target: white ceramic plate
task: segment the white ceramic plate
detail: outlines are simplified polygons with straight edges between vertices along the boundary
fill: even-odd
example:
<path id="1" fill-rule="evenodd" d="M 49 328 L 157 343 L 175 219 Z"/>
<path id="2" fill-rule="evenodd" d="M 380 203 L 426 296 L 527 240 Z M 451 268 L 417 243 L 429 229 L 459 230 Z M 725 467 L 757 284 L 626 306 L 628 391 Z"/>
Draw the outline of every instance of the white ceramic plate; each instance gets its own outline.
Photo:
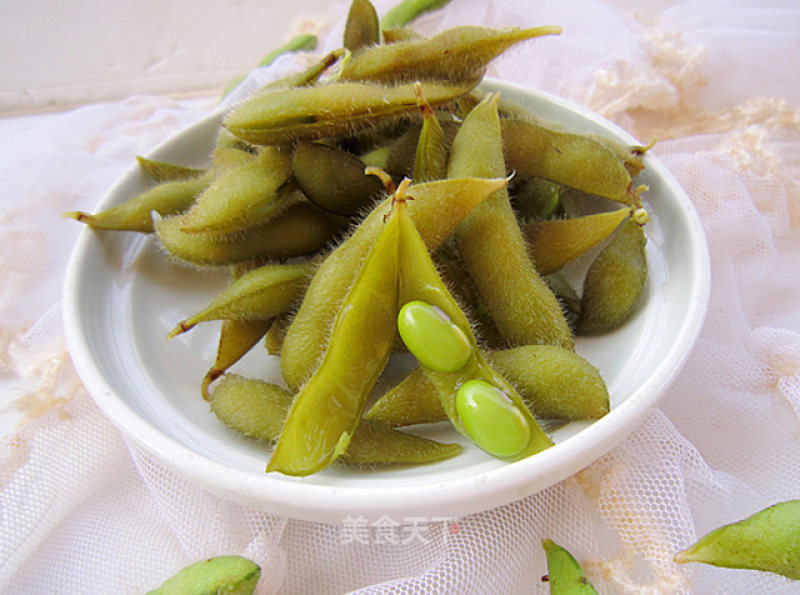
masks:
<path id="1" fill-rule="evenodd" d="M 167 343 L 164 336 L 178 321 L 199 310 L 225 285 L 225 275 L 178 267 L 168 262 L 152 238 L 130 233 L 83 230 L 73 254 L 65 284 L 64 317 L 69 349 L 80 376 L 101 409 L 125 433 L 170 468 L 224 497 L 285 516 L 334 523 L 359 515 L 373 521 L 385 515 L 397 522 L 421 518 L 456 517 L 511 502 L 554 484 L 591 463 L 627 435 L 657 401 L 684 363 L 700 331 L 709 297 L 709 261 L 704 235 L 692 203 L 670 173 L 650 154 L 640 181 L 651 186 L 645 202 L 653 221 L 646 227 L 650 277 L 643 306 L 623 328 L 603 337 L 578 339 L 578 351 L 602 371 L 612 398 L 612 412 L 595 423 L 572 423 L 551 429 L 555 446 L 533 457 L 510 464 L 495 460 L 465 442 L 446 423 L 419 429 L 421 434 L 464 444 L 464 454 L 436 464 L 385 471 L 361 472 L 332 467 L 304 479 L 264 473 L 268 454 L 262 446 L 237 435 L 217 421 L 198 392 L 201 379 L 214 360 L 218 326 L 207 323 Z M 545 119 L 579 132 L 604 134 L 627 144 L 638 142 L 614 125 L 574 105 L 544 93 L 503 82 L 486 81 L 485 88 L 501 90 L 504 97 L 526 105 Z M 150 153 L 151 158 L 188 164 L 203 164 L 211 150 L 222 117 L 216 113 L 181 132 Z M 273 381 L 280 379 L 279 362 L 257 347 L 237 367 L 242 373 Z M 97 206 L 98 210 L 123 201 L 149 183 L 135 164 Z"/>

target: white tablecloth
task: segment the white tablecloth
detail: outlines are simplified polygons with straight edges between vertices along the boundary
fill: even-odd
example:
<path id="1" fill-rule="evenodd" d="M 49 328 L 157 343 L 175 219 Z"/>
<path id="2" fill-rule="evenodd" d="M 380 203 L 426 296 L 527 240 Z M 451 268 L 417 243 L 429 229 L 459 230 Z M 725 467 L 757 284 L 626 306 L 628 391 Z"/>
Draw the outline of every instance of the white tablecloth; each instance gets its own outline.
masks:
<path id="1" fill-rule="evenodd" d="M 64 210 L 91 209 L 135 157 L 215 107 L 216 95 L 190 100 L 145 95 L 70 111 L 0 119 L 0 239 L 0 342 L 2 437 L 0 444 L 0 591 L 11 593 L 134 593 L 149 590 L 191 561 L 222 553 L 242 553 L 262 565 L 259 593 L 413 592 L 418 593 L 506 593 L 547 592 L 541 539 L 548 536 L 572 551 L 602 593 L 797 593 L 800 585 L 775 575 L 672 563 L 672 555 L 712 528 L 739 519 L 779 500 L 800 498 L 800 77 L 800 6 L 791 1 L 720 1 L 454 0 L 446 10 L 423 19 L 418 26 L 427 33 L 458 24 L 517 25 L 562 24 L 562 37 L 538 40 L 499 59 L 490 74 L 570 98 L 615 121 L 644 142 L 658 138 L 653 152 L 674 173 L 696 205 L 709 241 L 712 267 L 711 301 L 706 324 L 684 370 L 652 414 L 620 445 L 576 476 L 522 501 L 458 520 L 458 532 L 428 528 L 431 538 L 400 544 L 354 540 L 351 527 L 322 525 L 274 516 L 220 500 L 168 471 L 122 437 L 99 411 L 79 381 L 66 352 L 60 316 L 60 296 L 66 263 L 80 226 L 59 217 Z M 339 44 L 343 11 L 331 11 L 323 51 Z M 392 2 L 377 2 L 382 13 Z M 289 58 L 279 68 L 297 65 Z"/>

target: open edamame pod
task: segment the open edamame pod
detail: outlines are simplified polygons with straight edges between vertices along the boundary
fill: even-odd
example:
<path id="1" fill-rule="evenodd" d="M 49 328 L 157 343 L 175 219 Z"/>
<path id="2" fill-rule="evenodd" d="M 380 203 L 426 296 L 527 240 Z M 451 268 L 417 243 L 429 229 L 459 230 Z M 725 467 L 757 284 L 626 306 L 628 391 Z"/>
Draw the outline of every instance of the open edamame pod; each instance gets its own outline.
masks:
<path id="1" fill-rule="evenodd" d="M 360 271 L 366 255 L 383 226 L 383 218 L 391 209 L 391 199 L 384 199 L 361 223 L 349 237 L 330 253 L 317 270 L 287 331 L 281 352 L 281 363 L 284 379 L 290 388 L 296 389 L 311 375 L 327 345 L 333 321 L 341 307 L 344 297 Z M 473 209 L 493 191 L 506 185 L 506 179 L 463 178 L 410 185 L 406 193 L 413 198 L 407 208 L 427 246 L 434 250 L 450 235 L 457 224 Z"/>
<path id="2" fill-rule="evenodd" d="M 575 347 L 572 335 L 557 299 L 535 269 L 528 254 L 526 244 L 511 206 L 507 190 L 503 188 L 495 192 L 460 223 L 456 230 L 456 238 L 461 255 L 502 336 L 513 345 L 536 344 L 554 344 L 569 348 Z M 449 177 L 472 176 L 495 176 L 504 174 L 503 149 L 497 108 L 498 94 L 488 96 L 470 112 L 458 131 L 451 148 L 448 172 Z"/>
<path id="3" fill-rule="evenodd" d="M 413 83 L 391 86 L 367 82 L 347 82 L 343 81 L 308 87 L 285 89 L 259 93 L 235 108 L 227 117 L 224 126 L 235 135 L 255 144 L 287 144 L 299 140 L 313 140 L 332 136 L 348 134 L 359 129 L 412 114 L 418 109 Z M 445 104 L 468 92 L 480 82 L 483 72 L 457 82 L 430 82 L 425 85 L 426 99 L 433 105 Z"/>
<path id="4" fill-rule="evenodd" d="M 211 409 L 223 423 L 249 437 L 270 443 L 277 441 L 292 402 L 292 394 L 281 387 L 256 380 L 248 379 L 227 373 L 220 381 L 211 395 Z M 350 465 L 390 465 L 430 463 L 450 458 L 460 453 L 462 449 L 459 444 L 445 444 L 418 436 L 394 430 L 382 424 L 367 420 L 360 420 L 344 453 L 336 461 Z"/>
<path id="5" fill-rule="evenodd" d="M 456 430 L 492 456 L 511 461 L 527 457 L 552 445 L 513 387 L 487 364 L 479 350 L 468 320 L 441 280 L 422 239 L 404 208 L 396 210 L 399 223 L 399 284 L 398 303 L 404 305 L 397 323 L 408 330 L 404 339 L 412 354 L 416 355 L 424 374 L 435 388 L 442 407 Z M 414 310 L 425 316 L 425 324 L 416 325 L 404 323 L 402 313 L 417 301 L 423 306 Z M 430 348 L 437 343 L 448 344 L 448 349 L 436 352 Z M 428 333 L 444 333 L 445 341 L 439 341 Z M 430 324 L 436 319 L 426 315 L 426 309 L 442 322 L 438 324 Z M 415 346 L 424 348 L 424 358 L 420 351 L 415 351 Z"/>
<path id="6" fill-rule="evenodd" d="M 523 234 L 527 241 L 529 250 L 537 270 L 542 275 L 549 275 L 559 270 L 597 245 L 610 236 L 623 220 L 630 215 L 630 208 L 622 208 L 614 211 L 599 213 L 571 219 L 538 221 L 534 221 L 521 226 Z"/>
<path id="7" fill-rule="evenodd" d="M 584 280 L 580 312 L 575 328 L 578 334 L 588 335 L 601 334 L 616 329 L 629 319 L 637 309 L 644 293 L 648 272 L 645 249 L 646 239 L 642 226 L 630 218 L 623 222 L 615 232 L 610 241 L 597 256 L 587 272 Z"/>
<path id="8" fill-rule="evenodd" d="M 598 370 L 582 357 L 573 351 L 550 345 L 521 346 L 506 350 L 484 352 L 485 360 L 516 389 L 530 411 L 538 418 L 576 420 L 597 419 L 608 413 L 610 407 L 608 390 Z M 370 409 L 364 417 L 387 424 L 393 427 L 445 421 L 447 417 L 440 403 L 434 387 L 427 379 L 421 369 L 416 369 L 383 395 Z"/>
<path id="9" fill-rule="evenodd" d="M 597 591 L 589 581 L 577 560 L 564 548 L 549 539 L 543 539 L 542 544 L 546 554 L 548 571 L 547 580 L 549 584 L 551 595 L 597 595 Z"/>
<path id="10" fill-rule="evenodd" d="M 526 29 L 513 28 L 505 29 L 495 29 L 473 26 L 453 27 L 427 39 L 373 46 L 356 54 L 342 66 L 340 76 L 341 80 L 392 83 L 422 80 L 459 80 L 472 78 L 477 72 L 481 72 L 490 61 L 518 42 L 546 35 L 560 34 L 562 28 L 548 25 Z"/>
<path id="11" fill-rule="evenodd" d="M 163 217 L 183 212 L 191 206 L 195 200 L 212 182 L 213 178 L 210 172 L 190 179 L 164 182 L 120 204 L 104 210 L 96 214 L 87 213 L 80 211 L 66 212 L 62 216 L 83 222 L 93 228 L 121 231 L 132 231 L 150 234 L 154 229 L 152 214 L 153 210 Z"/>
<path id="12" fill-rule="evenodd" d="M 800 500 L 792 500 L 779 503 L 765 509 L 741 521 L 720 527 L 710 532 L 689 548 L 676 554 L 674 559 L 676 563 L 698 562 L 726 568 L 759 570 L 779 574 L 795 580 L 800 580 Z"/>
<path id="13" fill-rule="evenodd" d="M 404 202 L 398 202 L 389 213 L 388 218 L 367 255 L 366 260 L 335 318 L 328 343 L 320 364 L 295 397 L 276 446 L 267 467 L 267 471 L 276 471 L 289 475 L 305 476 L 323 469 L 346 450 L 362 414 L 367 397 L 387 363 L 396 335 L 395 319 L 397 314 L 399 221 L 397 213 L 404 210 Z"/>

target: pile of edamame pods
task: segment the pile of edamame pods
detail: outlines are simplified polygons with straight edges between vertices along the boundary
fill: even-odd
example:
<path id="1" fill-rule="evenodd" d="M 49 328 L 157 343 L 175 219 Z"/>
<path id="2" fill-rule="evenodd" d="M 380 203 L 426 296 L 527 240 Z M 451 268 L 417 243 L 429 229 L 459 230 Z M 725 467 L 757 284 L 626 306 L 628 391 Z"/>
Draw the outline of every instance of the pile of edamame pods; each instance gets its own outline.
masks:
<path id="1" fill-rule="evenodd" d="M 216 360 L 200 385 L 220 421 L 249 436 L 276 444 L 267 469 L 295 476 L 312 474 L 335 462 L 373 467 L 433 462 L 457 455 L 462 447 L 421 438 L 397 427 L 449 420 L 455 429 L 491 456 L 513 462 L 553 445 L 536 419 L 597 419 L 609 411 L 609 395 L 598 370 L 574 351 L 574 335 L 608 333 L 624 323 L 636 309 L 646 284 L 644 187 L 635 185 L 647 147 L 624 147 L 613 141 L 560 129 L 494 94 L 476 91 L 489 61 L 520 41 L 560 33 L 558 26 L 498 29 L 459 26 L 425 39 L 409 28 L 383 29 L 369 0 L 353 1 L 342 46 L 305 71 L 272 83 L 228 112 L 207 169 L 197 169 L 139 158 L 140 165 L 157 183 L 145 192 L 98 214 L 67 214 L 95 228 L 153 233 L 172 259 L 198 266 L 223 266 L 231 269 L 231 285 L 202 311 L 177 324 L 170 337 L 210 320 L 223 320 Z M 228 373 L 229 368 L 263 339 L 270 354 L 280 355 L 284 387 Z M 367 408 L 368 399 L 393 353 L 409 350 L 420 367 Z M 580 296 L 559 272 L 581 256 L 591 259 Z"/>

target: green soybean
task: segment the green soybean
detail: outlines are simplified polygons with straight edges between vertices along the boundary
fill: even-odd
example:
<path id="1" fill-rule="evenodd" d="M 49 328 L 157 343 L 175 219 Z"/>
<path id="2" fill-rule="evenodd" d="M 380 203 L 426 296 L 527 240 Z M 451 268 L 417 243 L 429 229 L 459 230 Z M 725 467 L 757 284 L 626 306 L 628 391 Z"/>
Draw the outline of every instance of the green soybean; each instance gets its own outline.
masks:
<path id="1" fill-rule="evenodd" d="M 710 532 L 689 548 L 676 554 L 674 559 L 676 563 L 698 562 L 726 568 L 759 570 L 779 574 L 795 580 L 800 580 L 800 500 L 790 500 L 773 505 L 741 521 L 720 527 Z"/>
<path id="2" fill-rule="evenodd" d="M 299 140 L 312 140 L 349 133 L 383 122 L 388 122 L 414 113 L 418 108 L 413 84 L 389 86 L 365 82 L 333 82 L 322 85 L 262 92 L 235 108 L 225 120 L 225 127 L 235 135 L 255 144 L 287 144 Z M 433 105 L 445 104 L 468 92 L 480 82 L 481 75 L 456 82 L 431 82 L 426 85 L 426 98 Z"/>
<path id="3" fill-rule="evenodd" d="M 496 351 L 483 352 L 486 361 L 518 391 L 528 409 L 538 418 L 575 420 L 598 419 L 610 411 L 609 395 L 605 382 L 597 369 L 583 357 L 570 350 L 548 345 L 536 345 Z M 365 417 L 393 426 L 402 426 L 445 421 L 447 417 L 440 403 L 434 387 L 426 378 L 422 370 L 418 369 L 408 374 L 401 382 L 387 391 L 369 410 Z"/>
<path id="4" fill-rule="evenodd" d="M 189 330 L 201 322 L 217 320 L 266 321 L 289 310 L 295 301 L 300 298 L 312 270 L 311 264 L 268 264 L 253 270 L 239 277 L 205 308 L 189 318 L 180 322 L 167 336 L 171 338 Z"/>
<path id="5" fill-rule="evenodd" d="M 347 292 L 360 270 L 365 257 L 383 225 L 383 218 L 390 211 L 391 201 L 386 199 L 374 208 L 349 237 L 330 253 L 317 270 L 287 331 L 281 352 L 281 363 L 284 379 L 290 388 L 296 389 L 310 376 L 327 344 L 331 326 Z M 506 184 L 504 179 L 465 178 L 411 185 L 406 193 L 414 198 L 408 205 L 409 211 L 427 245 L 435 249 L 450 235 L 457 224 L 490 193 Z"/>
<path id="6" fill-rule="evenodd" d="M 226 425 L 251 438 L 270 443 L 277 441 L 292 403 L 292 394 L 276 385 L 231 374 L 227 374 L 220 380 L 211 397 L 211 410 Z M 459 444 L 445 444 L 418 436 L 394 430 L 382 424 L 367 420 L 360 420 L 344 453 L 337 460 L 338 464 L 380 466 L 430 463 L 450 458 L 460 453 L 462 449 Z"/>
<path id="7" fill-rule="evenodd" d="M 392 83 L 422 80 L 450 80 L 469 79 L 482 72 L 488 63 L 516 43 L 545 35 L 559 34 L 562 28 L 555 26 L 543 26 L 526 29 L 513 28 L 505 29 L 494 29 L 472 26 L 462 26 L 448 29 L 428 39 L 373 46 L 358 53 L 342 66 L 341 75 L 342 80 Z"/>
<path id="8" fill-rule="evenodd" d="M 375 8 L 369 0 L 352 0 L 346 21 L 343 37 L 343 46 L 352 52 L 380 43 L 381 34 L 378 16 Z"/>
<path id="9" fill-rule="evenodd" d="M 608 238 L 614 231 L 630 214 L 630 208 L 622 208 L 614 211 L 599 213 L 571 219 L 543 221 L 535 221 L 522 225 L 522 231 L 528 243 L 529 250 L 537 270 L 541 275 L 548 275 L 559 270 Z"/>
<path id="10" fill-rule="evenodd" d="M 551 595 L 598 595 L 595 589 L 589 581 L 579 563 L 566 549 L 549 539 L 543 539 L 542 544 L 546 554 L 548 571 L 547 579 L 549 583 Z"/>
<path id="11" fill-rule="evenodd" d="M 615 232 L 610 241 L 597 256 L 589 268 L 584 279 L 580 314 L 575 326 L 577 334 L 590 335 L 606 333 L 617 328 L 627 321 L 636 311 L 644 293 L 647 277 L 647 263 L 645 249 L 646 239 L 643 227 L 629 218 L 623 222 Z"/>
<path id="12" fill-rule="evenodd" d="M 523 451 L 530 441 L 531 429 L 520 408 L 515 405 L 508 395 L 497 387 L 482 379 L 472 379 L 466 381 L 459 387 L 455 397 L 456 411 L 461 422 L 467 433 L 482 449 L 499 458 L 514 457 Z"/>
<path id="13" fill-rule="evenodd" d="M 523 236 L 510 203 L 507 191 L 503 188 L 494 193 L 459 224 L 456 230 L 456 240 L 468 270 L 483 297 L 502 336 L 513 345 L 536 344 L 554 344 L 569 348 L 574 346 L 573 338 L 557 299 L 535 269 L 529 257 Z M 498 95 L 490 95 L 472 110 L 461 126 L 453 142 L 448 169 L 449 177 L 502 175 L 505 171 L 499 118 L 497 112 Z"/>
<path id="14" fill-rule="evenodd" d="M 247 229 L 231 236 L 210 235 L 182 231 L 183 224 L 181 216 L 166 218 L 158 224 L 156 230 L 162 246 L 170 256 L 194 265 L 224 265 L 259 259 L 279 259 L 315 253 L 325 247 L 347 224 L 347 220 L 323 211 L 308 201 L 304 200 L 293 200 L 274 218 L 264 225 Z"/>
<path id="15" fill-rule="evenodd" d="M 95 229 L 104 229 L 120 231 L 132 231 L 150 234 L 154 229 L 152 214 L 154 211 L 163 217 L 183 212 L 193 204 L 197 196 L 203 192 L 213 181 L 210 172 L 191 179 L 168 182 L 164 182 L 117 205 L 95 214 L 78 211 L 63 213 L 64 218 L 71 218 L 84 223 Z"/>
<path id="16" fill-rule="evenodd" d="M 208 595 L 224 593 L 232 595 L 249 595 L 253 593 L 260 577 L 260 567 L 250 560 L 241 556 L 228 555 L 214 557 L 197 562 L 188 566 L 166 581 L 157 589 L 149 591 L 147 595 Z"/>
<path id="17" fill-rule="evenodd" d="M 318 143 L 299 143 L 293 152 L 291 164 L 295 179 L 307 198 L 327 211 L 344 216 L 352 215 L 367 205 L 380 194 L 383 186 L 376 177 L 365 175 L 364 171 L 366 166 L 361 160 L 347 152 Z"/>
<path id="18" fill-rule="evenodd" d="M 398 331 L 404 343 L 422 365 L 439 372 L 454 372 L 464 367 L 470 359 L 472 347 L 468 338 L 458 326 L 453 324 L 444 312 L 420 300 L 405 303 L 398 314 Z"/>

